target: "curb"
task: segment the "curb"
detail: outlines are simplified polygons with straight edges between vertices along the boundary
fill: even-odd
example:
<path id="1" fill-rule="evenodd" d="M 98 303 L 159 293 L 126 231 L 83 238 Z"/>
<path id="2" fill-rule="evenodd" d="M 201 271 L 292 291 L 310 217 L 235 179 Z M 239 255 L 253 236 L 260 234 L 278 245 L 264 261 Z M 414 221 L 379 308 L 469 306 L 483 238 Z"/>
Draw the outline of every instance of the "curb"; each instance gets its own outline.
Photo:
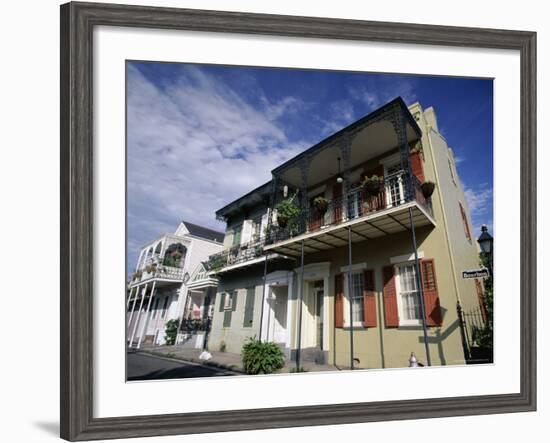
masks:
<path id="1" fill-rule="evenodd" d="M 242 374 L 246 374 L 240 367 L 232 365 L 225 365 L 217 362 L 200 360 L 200 359 L 192 357 L 185 357 L 185 358 L 175 355 L 168 355 L 164 353 L 160 352 L 156 352 L 147 350 L 139 350 L 138 352 L 144 353 L 160 357 L 172 359 L 180 361 L 189 362 L 202 365 L 215 367 L 219 369 L 223 369 L 228 370 Z"/>

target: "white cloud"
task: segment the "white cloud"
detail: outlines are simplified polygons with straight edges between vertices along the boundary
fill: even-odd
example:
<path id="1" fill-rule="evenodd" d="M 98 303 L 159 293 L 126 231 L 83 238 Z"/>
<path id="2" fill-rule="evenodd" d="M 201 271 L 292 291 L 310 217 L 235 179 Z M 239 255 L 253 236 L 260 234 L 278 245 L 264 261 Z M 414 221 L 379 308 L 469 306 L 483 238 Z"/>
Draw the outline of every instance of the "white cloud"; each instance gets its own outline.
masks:
<path id="1" fill-rule="evenodd" d="M 474 188 L 467 187 L 465 186 L 464 192 L 470 212 L 475 231 L 479 232 L 480 228 L 484 224 L 488 226 L 491 231 L 494 223 L 492 217 L 493 215 L 492 205 L 493 189 L 488 184 L 484 183 Z"/>
<path id="2" fill-rule="evenodd" d="M 377 81 L 372 80 L 363 85 L 351 87 L 348 88 L 348 94 L 352 99 L 363 103 L 369 112 L 374 110 L 397 97 L 401 96 L 407 105 L 414 103 L 417 99 L 414 85 L 411 81 L 405 80 L 400 80 L 388 78 L 387 80 L 378 79 Z M 384 83 L 383 88 L 381 84 L 382 80 Z"/>
<path id="3" fill-rule="evenodd" d="M 263 99 L 264 110 L 260 111 L 249 104 L 225 84 L 206 75 L 196 67 L 187 68 L 176 81 L 161 88 L 152 83 L 136 67 L 128 66 L 128 204 L 129 250 L 136 247 L 165 232 L 173 231 L 181 219 L 223 230 L 223 225 L 215 220 L 215 211 L 234 199 L 269 180 L 272 169 L 308 146 L 306 142 L 290 143 L 283 130 L 276 123 L 277 117 L 299 106 L 300 102 L 292 97 L 285 97 L 273 104 Z"/>
<path id="4" fill-rule="evenodd" d="M 322 118 L 316 114 L 315 118 L 321 123 L 321 134 L 324 136 L 337 132 L 357 120 L 354 107 L 350 100 L 341 100 L 331 103 L 328 109 L 328 118 Z"/>
<path id="5" fill-rule="evenodd" d="M 459 165 L 459 164 L 463 163 L 466 159 L 467 158 L 457 155 L 454 157 L 455 164 Z"/>

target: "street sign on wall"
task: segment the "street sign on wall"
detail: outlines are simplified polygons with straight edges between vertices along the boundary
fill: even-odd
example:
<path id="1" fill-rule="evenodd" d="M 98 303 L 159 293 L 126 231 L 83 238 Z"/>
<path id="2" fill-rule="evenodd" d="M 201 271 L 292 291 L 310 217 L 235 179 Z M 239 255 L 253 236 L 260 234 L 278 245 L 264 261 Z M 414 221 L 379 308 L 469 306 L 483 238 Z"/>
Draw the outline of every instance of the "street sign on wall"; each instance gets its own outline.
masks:
<path id="1" fill-rule="evenodd" d="M 489 270 L 486 268 L 479 268 L 481 269 L 467 270 L 462 271 L 462 278 L 466 279 L 475 278 L 485 278 L 489 277 Z"/>

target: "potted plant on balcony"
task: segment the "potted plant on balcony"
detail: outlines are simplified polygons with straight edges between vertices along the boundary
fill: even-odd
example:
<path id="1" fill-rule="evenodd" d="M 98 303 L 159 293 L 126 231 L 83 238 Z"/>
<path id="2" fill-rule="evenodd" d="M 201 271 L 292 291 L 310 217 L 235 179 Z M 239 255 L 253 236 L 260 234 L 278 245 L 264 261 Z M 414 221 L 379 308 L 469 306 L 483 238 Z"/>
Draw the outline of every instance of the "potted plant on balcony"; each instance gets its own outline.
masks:
<path id="1" fill-rule="evenodd" d="M 256 246 L 255 250 L 254 251 L 255 257 L 259 257 L 263 255 L 263 247 L 261 246 Z"/>
<path id="2" fill-rule="evenodd" d="M 376 196 L 382 191 L 384 182 L 382 176 L 373 175 L 370 177 L 366 176 L 364 179 L 362 184 L 366 191 L 370 196 Z"/>
<path id="3" fill-rule="evenodd" d="M 290 220 L 296 218 L 300 213 L 300 209 L 293 203 L 292 199 L 287 199 L 282 201 L 276 205 L 277 215 L 277 222 L 278 226 L 284 229 L 287 225 Z"/>
<path id="4" fill-rule="evenodd" d="M 322 196 L 317 196 L 313 201 L 313 205 L 321 217 L 325 214 L 328 208 L 328 200 Z"/>
<path id="5" fill-rule="evenodd" d="M 426 181 L 421 184 L 421 190 L 423 195 L 426 199 L 430 197 L 433 193 L 435 189 L 435 183 L 430 181 Z"/>
<path id="6" fill-rule="evenodd" d="M 151 265 L 147 265 L 145 269 L 146 273 L 151 274 L 155 272 L 157 266 L 155 265 L 157 264 L 153 264 Z"/>

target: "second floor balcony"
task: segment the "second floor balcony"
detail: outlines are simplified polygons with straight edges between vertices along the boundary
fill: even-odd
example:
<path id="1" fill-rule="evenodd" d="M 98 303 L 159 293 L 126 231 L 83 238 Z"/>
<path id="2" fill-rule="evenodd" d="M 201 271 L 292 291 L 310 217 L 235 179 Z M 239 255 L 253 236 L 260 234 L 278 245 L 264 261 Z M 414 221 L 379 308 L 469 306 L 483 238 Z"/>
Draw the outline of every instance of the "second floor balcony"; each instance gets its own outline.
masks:
<path id="1" fill-rule="evenodd" d="M 265 238 L 260 239 L 233 246 L 218 253 L 210 256 L 207 265 L 210 271 L 218 272 L 224 269 L 246 263 L 258 261 L 258 262 L 264 259 L 264 252 Z"/>
<path id="2" fill-rule="evenodd" d="M 152 263 L 146 265 L 141 269 L 134 272 L 131 279 L 130 286 L 133 286 L 144 283 L 148 281 L 157 280 L 161 282 L 171 282 L 178 283 L 183 281 L 184 273 L 183 268 L 179 267 L 168 266 L 151 262 Z"/>
<path id="3" fill-rule="evenodd" d="M 346 245 L 351 238 L 351 242 L 358 242 L 372 239 L 427 225 L 435 226 L 429 187 L 435 184 L 424 181 L 424 165 L 425 159 L 421 139 L 422 133 L 403 101 L 398 98 L 324 140 L 273 170 L 273 192 L 271 201 L 274 212 L 267 229 L 265 251 L 299 257 L 302 251 L 302 243 L 305 253 L 318 252 Z"/>
<path id="4" fill-rule="evenodd" d="M 297 207 L 298 215 L 285 221 L 282 226 L 275 215 L 275 221 L 267 231 L 265 250 L 279 253 L 294 254 L 300 251 L 300 246 L 295 243 L 306 240 L 306 252 L 313 252 L 346 245 L 349 226 L 354 241 L 366 240 L 410 229 L 410 207 L 415 227 L 435 224 L 430 196 L 425 198 L 418 179 L 413 175 L 407 184 L 405 171 L 399 171 L 384 178 L 379 193 L 370 193 L 362 186 L 353 188 L 342 196 L 329 200 L 319 208 L 312 207 L 305 208 Z"/>

